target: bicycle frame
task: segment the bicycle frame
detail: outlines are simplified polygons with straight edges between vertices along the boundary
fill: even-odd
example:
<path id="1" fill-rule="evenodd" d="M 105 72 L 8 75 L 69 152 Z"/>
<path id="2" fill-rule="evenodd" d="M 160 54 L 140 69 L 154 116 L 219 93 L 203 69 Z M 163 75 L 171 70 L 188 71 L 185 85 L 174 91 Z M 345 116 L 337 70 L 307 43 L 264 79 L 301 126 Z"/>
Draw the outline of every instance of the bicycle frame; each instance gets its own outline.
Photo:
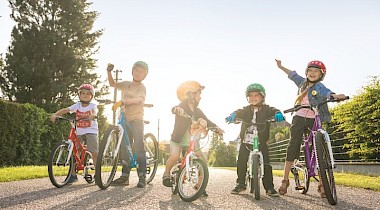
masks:
<path id="1" fill-rule="evenodd" d="M 195 152 L 196 148 L 196 141 L 201 139 L 201 130 L 198 130 L 195 135 L 192 135 L 191 138 L 189 147 L 184 157 L 182 158 L 181 163 L 181 170 L 185 165 L 186 167 L 186 176 L 189 181 L 190 177 L 190 159 L 195 157 L 198 158 L 198 157 Z M 198 176 L 198 175 L 199 174 L 195 175 Z"/>

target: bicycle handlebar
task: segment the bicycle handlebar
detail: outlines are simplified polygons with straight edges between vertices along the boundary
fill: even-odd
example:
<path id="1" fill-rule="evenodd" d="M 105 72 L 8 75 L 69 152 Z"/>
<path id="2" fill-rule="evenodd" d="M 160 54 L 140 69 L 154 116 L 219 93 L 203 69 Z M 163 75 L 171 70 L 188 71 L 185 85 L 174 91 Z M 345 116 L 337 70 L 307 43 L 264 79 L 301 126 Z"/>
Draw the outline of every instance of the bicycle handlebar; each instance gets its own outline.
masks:
<path id="1" fill-rule="evenodd" d="M 97 102 L 98 100 L 98 102 L 106 105 L 111 104 L 117 103 L 117 101 L 115 101 L 108 99 L 96 99 Z M 153 104 L 140 104 L 144 107 L 150 108 L 153 107 Z"/>
<path id="2" fill-rule="evenodd" d="M 282 111 L 285 113 L 295 112 L 303 108 L 312 109 L 313 107 L 314 106 L 308 105 L 296 105 L 295 107 Z M 319 107 L 327 103 L 332 102 L 338 102 L 343 101 L 349 99 L 349 96 L 347 96 L 343 99 L 339 99 L 331 98 L 326 101 L 320 103 L 315 106 L 314 107 Z"/>
<path id="3" fill-rule="evenodd" d="M 77 121 L 87 120 L 88 121 L 93 120 L 88 118 L 89 117 L 77 118 L 68 118 L 61 116 L 59 116 L 55 119 L 59 120 L 63 120 L 68 121 L 74 123 Z"/>
<path id="4" fill-rule="evenodd" d="M 241 123 L 249 125 L 260 124 L 266 124 L 264 123 L 257 123 L 247 122 L 244 120 L 240 118 L 235 118 L 235 120 L 234 124 L 239 124 Z M 267 122 L 277 122 L 274 118 L 270 118 L 265 121 Z M 228 125 L 229 124 L 231 123 L 227 121 Z"/>

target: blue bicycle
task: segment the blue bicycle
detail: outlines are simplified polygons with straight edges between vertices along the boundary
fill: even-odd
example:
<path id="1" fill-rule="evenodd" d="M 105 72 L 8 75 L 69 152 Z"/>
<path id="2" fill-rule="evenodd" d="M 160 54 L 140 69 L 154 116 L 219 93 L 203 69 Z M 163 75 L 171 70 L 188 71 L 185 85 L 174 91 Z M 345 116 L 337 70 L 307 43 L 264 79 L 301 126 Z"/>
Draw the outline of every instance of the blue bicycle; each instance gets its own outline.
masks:
<path id="1" fill-rule="evenodd" d="M 124 108 L 120 102 L 116 102 L 108 100 L 97 100 L 101 103 L 108 104 L 115 103 L 114 107 L 119 110 L 117 111 L 118 121 L 117 125 L 110 125 L 100 143 L 96 169 L 95 182 L 101 189 L 105 189 L 109 187 L 116 173 L 120 161 L 119 160 L 121 144 L 126 143 L 127 147 L 130 168 L 136 168 L 138 167 L 136 154 L 133 152 L 128 134 L 128 130 L 133 130 L 130 124 L 125 117 Z M 153 179 L 157 170 L 158 164 L 158 143 L 155 137 L 152 133 L 146 133 L 144 136 L 144 149 L 146 154 L 147 176 L 146 182 L 150 183 Z M 148 104 L 144 104 L 143 107 L 151 107 L 154 105 Z"/>

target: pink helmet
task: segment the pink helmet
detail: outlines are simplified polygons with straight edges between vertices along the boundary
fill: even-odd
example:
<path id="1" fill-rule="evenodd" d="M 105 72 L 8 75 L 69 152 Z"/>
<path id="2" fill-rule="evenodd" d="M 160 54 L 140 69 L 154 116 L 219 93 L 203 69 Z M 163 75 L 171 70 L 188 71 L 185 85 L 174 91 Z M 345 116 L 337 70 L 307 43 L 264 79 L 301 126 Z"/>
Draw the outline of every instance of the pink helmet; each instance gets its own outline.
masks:
<path id="1" fill-rule="evenodd" d="M 307 73 L 307 68 L 312 67 L 318 68 L 320 69 L 322 74 L 321 81 L 323 80 L 326 74 L 326 68 L 323 62 L 318 60 L 313 60 L 309 62 L 306 69 L 305 73 Z"/>
<path id="2" fill-rule="evenodd" d="M 80 93 L 82 89 L 83 90 L 89 90 L 91 93 L 93 98 L 95 94 L 95 90 L 93 86 L 89 84 L 82 84 L 78 89 L 78 93 Z"/>

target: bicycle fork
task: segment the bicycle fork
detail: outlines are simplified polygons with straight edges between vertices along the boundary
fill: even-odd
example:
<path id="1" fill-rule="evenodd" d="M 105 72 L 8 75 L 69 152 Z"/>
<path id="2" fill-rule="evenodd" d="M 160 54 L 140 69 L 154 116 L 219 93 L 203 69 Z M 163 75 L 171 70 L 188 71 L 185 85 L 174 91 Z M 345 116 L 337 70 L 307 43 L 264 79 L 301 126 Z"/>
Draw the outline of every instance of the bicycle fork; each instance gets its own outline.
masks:
<path id="1" fill-rule="evenodd" d="M 332 169 L 335 169 L 335 163 L 334 161 L 332 149 L 331 142 L 329 135 L 327 132 L 327 131 L 321 129 L 321 130 L 318 131 L 324 135 L 324 139 L 327 144 L 329 154 L 330 158 L 331 164 Z"/>
<path id="2" fill-rule="evenodd" d="M 249 161 L 249 175 L 252 180 L 253 176 L 253 158 L 254 154 L 258 154 L 259 158 L 260 170 L 260 174 L 258 174 L 260 179 L 264 177 L 264 165 L 262 152 L 254 150 L 255 151 L 250 152 Z"/>
<path id="3" fill-rule="evenodd" d="M 194 157 L 195 155 L 196 154 L 192 151 L 186 156 L 185 161 L 186 173 L 186 177 L 189 182 L 191 177 L 190 174 L 190 158 Z M 198 179 L 198 175 L 200 174 L 196 173 L 195 174 L 195 179 L 193 179 L 197 181 Z"/>

